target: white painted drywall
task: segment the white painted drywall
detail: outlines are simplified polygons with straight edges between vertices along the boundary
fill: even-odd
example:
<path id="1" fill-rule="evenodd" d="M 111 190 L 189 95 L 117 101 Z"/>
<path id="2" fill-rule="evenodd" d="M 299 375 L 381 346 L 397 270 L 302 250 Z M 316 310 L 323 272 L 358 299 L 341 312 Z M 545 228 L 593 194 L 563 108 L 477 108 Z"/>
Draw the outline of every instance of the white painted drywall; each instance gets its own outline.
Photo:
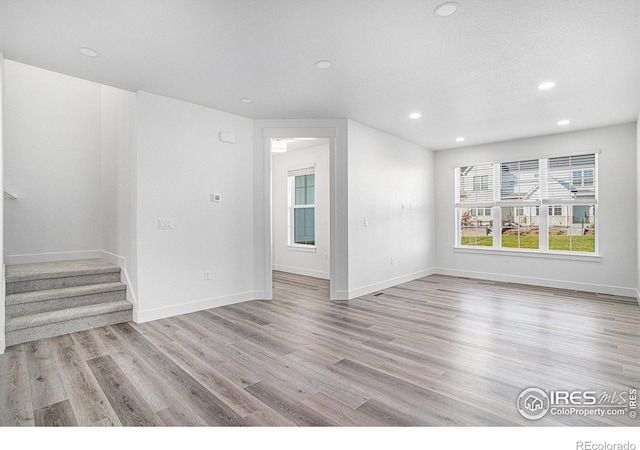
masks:
<path id="1" fill-rule="evenodd" d="M 636 122 L 636 171 L 635 175 L 636 179 L 636 222 L 637 230 L 636 234 L 640 237 L 640 113 Z M 640 305 L 640 239 L 639 237 L 636 249 L 637 264 L 636 283 L 636 299 Z"/>
<path id="2" fill-rule="evenodd" d="M 135 129 L 135 93 L 101 85 L 101 248 L 104 253 L 104 257 L 119 265 L 125 269 L 125 275 L 131 300 L 135 302 L 137 290 L 136 275 L 136 204 Z"/>
<path id="3" fill-rule="evenodd" d="M 427 149 L 350 120 L 348 124 L 348 193 L 349 227 L 348 249 L 349 261 L 349 299 L 430 274 L 435 267 L 434 230 L 434 153 Z"/>
<path id="4" fill-rule="evenodd" d="M 138 321 L 145 321 L 255 298 L 254 286 L 253 149 L 252 121 L 246 118 L 140 91 L 137 96 L 137 201 Z M 219 141 L 219 132 L 232 132 L 237 137 L 234 145 Z M 173 220 L 173 229 L 158 229 L 158 219 Z M 221 194 L 222 203 L 210 202 L 210 193 Z M 204 271 L 211 271 L 211 281 L 204 280 Z"/>
<path id="5" fill-rule="evenodd" d="M 101 206 L 101 90 L 100 85 L 11 61 L 5 61 L 4 132 L 4 187 L 19 198 L 7 203 L 4 211 L 5 229 L 5 259 L 8 263 L 21 255 L 35 255 L 39 257 L 54 254 L 61 257 L 100 250 Z"/>
<path id="6" fill-rule="evenodd" d="M 439 273 L 561 287 L 591 291 L 631 295 L 635 295 L 635 288 L 638 282 L 637 267 L 638 262 L 634 251 L 628 249 L 637 249 L 636 200 L 635 123 L 532 138 L 436 152 L 436 257 Z M 601 261 L 578 261 L 510 255 L 508 263 L 504 254 L 477 254 L 454 251 L 455 238 L 454 197 L 454 166 L 509 160 L 515 158 L 532 158 L 594 151 L 599 149 L 601 153 L 599 159 L 599 190 L 598 227 Z"/>
<path id="7" fill-rule="evenodd" d="M 330 249 L 329 253 L 330 267 L 330 299 L 346 299 L 348 294 L 348 203 L 347 180 L 348 165 L 347 156 L 347 121 L 343 119 L 284 119 L 280 120 L 254 120 L 254 190 L 255 200 L 254 204 L 255 234 L 255 285 L 258 298 L 268 299 L 272 298 L 272 247 L 271 165 L 270 138 L 305 137 L 313 137 L 330 138 Z"/>
<path id="8" fill-rule="evenodd" d="M 330 279 L 329 254 L 330 235 L 329 218 L 329 198 L 330 194 L 329 171 L 329 143 L 288 152 L 273 154 L 273 172 L 272 176 L 273 184 L 273 215 L 274 269 L 277 270 L 327 279 Z M 288 170 L 303 165 L 315 165 L 315 226 L 316 240 L 315 251 L 311 252 L 293 248 L 288 245 Z"/>
<path id="9" fill-rule="evenodd" d="M 5 275 L 4 252 L 0 252 L 0 259 L 1 287 L 0 290 L 0 354 L 4 353 L 6 347 L 5 330 Z M 3 174 L 4 148 L 3 150 L 4 134 L 3 123 L 4 125 L 3 115 L 4 103 L 3 99 L 4 85 L 4 58 L 2 53 L 0 53 L 0 185 L 4 185 Z M 4 219 L 0 223 L 0 248 L 4 248 Z M 4 217 L 4 193 L 0 199 L 0 217 Z"/>

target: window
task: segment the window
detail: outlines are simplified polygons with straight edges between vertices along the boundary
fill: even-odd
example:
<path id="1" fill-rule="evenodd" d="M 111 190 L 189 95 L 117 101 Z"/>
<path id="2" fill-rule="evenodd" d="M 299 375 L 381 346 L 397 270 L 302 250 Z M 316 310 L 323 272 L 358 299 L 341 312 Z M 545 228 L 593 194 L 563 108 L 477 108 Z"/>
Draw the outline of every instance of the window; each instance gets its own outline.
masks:
<path id="1" fill-rule="evenodd" d="M 563 208 L 560 206 L 549 206 L 548 208 L 548 212 L 549 216 L 562 216 L 563 214 Z"/>
<path id="2" fill-rule="evenodd" d="M 473 190 L 475 191 L 488 190 L 489 183 L 488 180 L 489 180 L 488 175 L 481 175 L 477 176 L 474 176 L 473 183 Z"/>
<path id="3" fill-rule="evenodd" d="M 541 251 L 582 252 L 595 253 L 597 248 L 596 233 L 598 153 L 464 166 L 457 168 L 455 172 L 456 186 L 457 246 L 474 246 Z"/>
<path id="4" fill-rule="evenodd" d="M 315 169 L 313 166 L 300 169 L 293 169 L 288 171 L 289 193 L 289 245 L 300 246 L 315 246 Z"/>
<path id="5" fill-rule="evenodd" d="M 459 244 L 467 246 L 487 246 L 491 247 L 493 244 L 493 238 L 490 231 L 493 224 L 491 217 L 492 208 L 465 208 L 460 211 L 460 216 L 461 230 Z"/>

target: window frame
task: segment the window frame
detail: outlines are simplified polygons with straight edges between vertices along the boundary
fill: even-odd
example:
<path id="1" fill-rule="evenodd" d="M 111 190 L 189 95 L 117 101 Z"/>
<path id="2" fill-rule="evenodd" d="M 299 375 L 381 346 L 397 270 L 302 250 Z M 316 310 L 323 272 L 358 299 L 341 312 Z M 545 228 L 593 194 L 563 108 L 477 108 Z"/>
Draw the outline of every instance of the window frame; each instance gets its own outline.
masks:
<path id="1" fill-rule="evenodd" d="M 288 198 L 287 205 L 287 248 L 290 250 L 315 252 L 317 243 L 316 238 L 316 228 L 315 207 L 316 203 L 315 180 L 315 163 L 313 164 L 307 164 L 300 166 L 289 168 L 287 172 L 287 194 Z M 301 243 L 295 242 L 295 211 L 298 209 L 312 209 L 314 213 L 313 244 Z M 313 203 L 296 204 L 296 178 L 302 176 L 308 175 L 314 175 L 314 199 Z"/>
<path id="2" fill-rule="evenodd" d="M 515 161 L 469 164 L 455 167 L 455 251 L 489 253 L 515 253 L 525 255 L 535 254 L 539 257 L 592 261 L 601 259 L 599 244 L 598 179 L 600 150 L 559 156 L 555 155 L 546 157 L 530 158 Z M 575 207 L 588 207 L 590 219 L 580 224 L 573 219 L 567 228 L 582 225 L 584 235 L 593 235 L 593 242 L 586 247 L 581 245 L 577 251 L 570 243 L 569 250 L 561 250 L 550 248 L 550 231 L 554 226 L 551 220 L 559 212 L 570 220 L 575 212 Z M 519 247 L 502 247 L 502 211 L 506 206 L 529 213 L 531 229 L 538 227 L 539 239 L 538 248 L 522 248 L 518 239 Z M 479 211 L 489 206 L 493 206 L 492 222 L 498 224 L 486 233 L 494 238 L 491 246 L 464 244 L 462 216 L 462 211 Z M 462 196 L 463 186 L 477 185 L 475 177 L 470 184 L 465 178 L 469 174 L 473 174 L 474 167 L 482 167 L 485 172 L 488 165 L 493 166 L 493 182 L 489 181 L 493 186 L 493 202 L 479 201 Z M 520 168 L 531 162 L 536 162 L 539 166 L 534 170 L 528 169 L 527 180 L 532 185 L 539 181 L 532 199 L 521 189 L 514 194 L 509 189 L 510 197 L 505 197 L 505 185 L 502 180 L 505 166 Z M 566 199 L 559 199 L 550 186 L 560 179 L 574 193 L 573 187 L 586 188 L 578 193 L 588 192 L 593 197 L 582 197 L 576 196 Z M 570 177 L 553 178 L 562 167 L 560 158 L 567 158 L 570 164 L 567 170 Z M 551 174 L 548 166 L 551 159 L 553 163 Z M 590 158 L 593 166 L 583 164 Z M 575 167 L 571 165 L 573 161 L 578 161 Z M 580 234 L 570 234 L 571 238 Z"/>

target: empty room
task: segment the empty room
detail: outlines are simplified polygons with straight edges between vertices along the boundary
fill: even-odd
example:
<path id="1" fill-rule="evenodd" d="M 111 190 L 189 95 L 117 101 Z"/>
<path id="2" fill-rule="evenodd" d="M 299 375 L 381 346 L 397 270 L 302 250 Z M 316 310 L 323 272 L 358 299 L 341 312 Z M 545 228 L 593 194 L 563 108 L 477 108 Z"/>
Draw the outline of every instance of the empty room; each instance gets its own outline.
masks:
<path id="1" fill-rule="evenodd" d="M 638 424 L 636 395 L 640 377 L 640 3 L 635 0 L 498 1 L 376 0 L 178 0 L 84 1 L 0 0 L 0 120 L 2 283 L 0 306 L 0 426 L 6 431 L 25 427 L 215 429 L 284 429 L 371 430 L 443 432 L 442 439 L 463 439 L 461 430 L 477 433 L 471 441 L 490 440 L 531 429 L 568 432 L 572 448 L 597 448 L 598 442 L 631 447 Z"/>

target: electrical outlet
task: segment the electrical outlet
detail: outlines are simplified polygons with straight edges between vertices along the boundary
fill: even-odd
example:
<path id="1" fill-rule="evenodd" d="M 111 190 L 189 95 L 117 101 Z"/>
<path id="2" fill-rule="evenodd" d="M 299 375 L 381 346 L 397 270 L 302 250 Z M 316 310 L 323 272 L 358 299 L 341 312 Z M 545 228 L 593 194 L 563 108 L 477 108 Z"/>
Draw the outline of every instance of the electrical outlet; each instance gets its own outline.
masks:
<path id="1" fill-rule="evenodd" d="M 368 227 L 369 223 L 368 219 L 366 218 L 365 218 L 363 223 L 364 225 L 364 227 Z"/>
<path id="2" fill-rule="evenodd" d="M 395 263 L 395 258 L 393 257 L 391 257 L 391 265 L 394 265 Z"/>
<path id="3" fill-rule="evenodd" d="M 211 272 L 207 270 L 208 271 L 204 271 L 204 280 L 208 281 L 211 280 Z"/>

